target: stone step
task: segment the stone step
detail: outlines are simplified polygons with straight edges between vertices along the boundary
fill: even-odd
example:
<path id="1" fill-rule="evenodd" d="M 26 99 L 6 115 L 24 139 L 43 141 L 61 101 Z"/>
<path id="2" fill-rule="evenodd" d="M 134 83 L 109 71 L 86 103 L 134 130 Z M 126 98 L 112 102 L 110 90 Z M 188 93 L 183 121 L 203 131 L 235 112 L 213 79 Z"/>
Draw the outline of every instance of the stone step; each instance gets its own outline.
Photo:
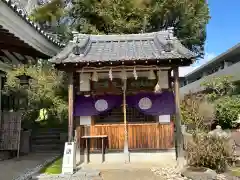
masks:
<path id="1" fill-rule="evenodd" d="M 32 139 L 41 139 L 48 138 L 46 139 L 51 138 L 55 139 L 60 137 L 60 134 L 37 134 L 39 135 L 34 135 L 33 134 Z"/>
<path id="2" fill-rule="evenodd" d="M 51 144 L 60 144 L 64 142 L 59 139 L 53 139 L 55 140 L 51 139 L 36 139 L 31 141 L 32 144 L 37 144 L 35 145 L 41 144 L 45 145 L 46 143 L 46 145 Z"/>
<path id="3" fill-rule="evenodd" d="M 64 149 L 50 150 L 43 150 L 39 149 L 41 150 L 37 149 L 32 149 L 32 151 L 31 152 L 40 154 L 43 153 L 48 153 L 46 154 L 52 153 L 56 153 L 54 154 L 58 153 L 62 153 Z"/>
<path id="4" fill-rule="evenodd" d="M 47 149 L 52 149 L 57 148 L 65 145 L 63 144 L 65 143 L 60 143 L 58 144 L 32 144 L 32 148 Z"/>
<path id="5" fill-rule="evenodd" d="M 34 152 L 45 152 L 60 151 L 58 152 L 63 151 L 64 145 L 65 144 L 61 144 L 55 145 L 57 144 L 47 145 L 38 145 L 34 144 L 36 145 L 33 144 L 31 149 L 33 153 Z"/>
<path id="6" fill-rule="evenodd" d="M 61 128 L 40 128 L 36 131 L 41 132 L 60 132 L 65 131 Z"/>

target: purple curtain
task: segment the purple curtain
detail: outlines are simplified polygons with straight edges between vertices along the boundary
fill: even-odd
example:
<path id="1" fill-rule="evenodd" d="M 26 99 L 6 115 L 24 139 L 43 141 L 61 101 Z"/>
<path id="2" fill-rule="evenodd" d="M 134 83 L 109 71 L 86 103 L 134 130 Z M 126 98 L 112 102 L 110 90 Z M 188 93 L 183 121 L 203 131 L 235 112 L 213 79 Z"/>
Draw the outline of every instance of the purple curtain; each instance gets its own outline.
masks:
<path id="1" fill-rule="evenodd" d="M 108 111 L 114 108 L 115 107 L 119 107 L 122 103 L 122 96 L 116 95 L 103 95 L 105 96 L 90 97 L 80 96 L 76 96 L 76 98 L 74 108 L 74 116 L 91 116 L 100 114 Z"/>
<path id="2" fill-rule="evenodd" d="M 147 115 L 151 115 L 155 116 L 164 115 L 174 114 L 175 112 L 175 103 L 174 96 L 173 92 L 167 91 L 165 91 L 159 94 L 149 93 L 140 93 L 136 95 L 128 96 L 127 97 L 127 102 L 128 106 L 133 107 L 137 109 L 141 112 Z"/>
<path id="3" fill-rule="evenodd" d="M 137 109 L 141 112 L 147 115 L 151 115 L 155 116 L 164 115 L 174 114 L 175 113 L 175 109 L 174 94 L 169 91 L 165 91 L 159 94 L 149 93 L 140 93 L 135 95 L 129 96 L 126 97 L 127 104 L 129 107 L 133 107 Z M 106 112 L 116 107 L 120 107 L 122 103 L 122 96 L 120 95 L 103 95 L 105 96 L 90 97 L 80 96 L 76 96 L 76 98 L 74 108 L 74 116 L 87 116 L 98 115 Z"/>

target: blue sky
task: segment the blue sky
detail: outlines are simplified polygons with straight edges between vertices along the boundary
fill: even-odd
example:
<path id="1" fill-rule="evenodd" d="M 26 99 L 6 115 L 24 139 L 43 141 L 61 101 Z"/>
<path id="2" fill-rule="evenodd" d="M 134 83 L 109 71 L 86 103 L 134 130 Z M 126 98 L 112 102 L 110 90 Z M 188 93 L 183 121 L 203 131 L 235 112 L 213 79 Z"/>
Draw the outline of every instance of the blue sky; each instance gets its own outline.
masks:
<path id="1" fill-rule="evenodd" d="M 188 73 L 210 60 L 240 42 L 240 0 L 208 0 L 210 10 L 210 14 L 211 18 L 207 27 L 207 39 L 205 45 L 205 58 L 190 67 L 180 69 L 180 75 L 182 76 Z"/>

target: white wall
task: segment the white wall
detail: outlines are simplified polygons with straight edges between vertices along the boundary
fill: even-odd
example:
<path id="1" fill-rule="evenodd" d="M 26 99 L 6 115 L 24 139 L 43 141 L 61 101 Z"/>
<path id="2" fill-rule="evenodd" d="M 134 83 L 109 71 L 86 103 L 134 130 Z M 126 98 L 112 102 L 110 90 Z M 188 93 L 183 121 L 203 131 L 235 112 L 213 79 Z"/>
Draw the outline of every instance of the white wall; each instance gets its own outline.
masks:
<path id="1" fill-rule="evenodd" d="M 215 76 L 229 76 L 227 75 L 233 76 L 233 81 L 235 81 L 240 80 L 240 62 L 234 64 L 216 72 L 210 75 L 204 77 L 198 80 L 180 88 L 180 93 L 183 97 L 183 95 L 189 93 L 190 91 L 193 92 L 197 92 L 204 89 L 203 88 L 202 86 L 201 88 L 201 84 L 208 79 L 210 79 L 214 77 Z"/>

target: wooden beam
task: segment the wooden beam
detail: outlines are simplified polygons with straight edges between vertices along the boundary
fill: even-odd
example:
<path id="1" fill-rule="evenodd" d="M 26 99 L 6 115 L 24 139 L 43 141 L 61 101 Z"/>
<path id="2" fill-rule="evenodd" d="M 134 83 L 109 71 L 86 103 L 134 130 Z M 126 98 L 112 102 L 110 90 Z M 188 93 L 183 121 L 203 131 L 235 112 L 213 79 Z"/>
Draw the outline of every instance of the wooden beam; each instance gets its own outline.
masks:
<path id="1" fill-rule="evenodd" d="M 16 56 L 19 60 L 24 61 L 25 61 L 24 55 L 23 57 L 21 54 L 14 52 L 11 53 L 15 55 L 13 56 Z"/>
<path id="2" fill-rule="evenodd" d="M 73 107 L 74 97 L 74 93 L 73 88 L 74 90 L 73 83 L 73 73 L 68 73 L 69 82 L 68 85 L 68 142 L 74 141 L 73 140 Z"/>
<path id="3" fill-rule="evenodd" d="M 177 156 L 177 160 L 179 164 L 183 164 L 180 161 L 184 158 L 183 149 L 183 137 L 181 127 L 181 117 L 180 100 L 180 96 L 179 76 L 179 69 L 180 68 L 176 67 L 174 69 L 173 67 L 174 83 L 175 101 L 176 115 L 175 113 L 176 120 L 175 118 L 176 134 L 176 144 L 177 152 L 176 150 Z"/>
<path id="4" fill-rule="evenodd" d="M 55 65 L 56 68 L 67 72 L 71 72 L 76 71 L 74 72 L 80 71 L 84 66 L 84 71 L 86 67 L 89 70 L 94 68 L 95 69 L 107 68 L 109 69 L 110 67 L 123 66 L 122 61 L 114 61 L 90 62 L 81 62 L 79 58 L 79 62 L 72 62 L 56 64 Z M 171 61 L 166 59 L 167 60 L 159 60 L 154 60 L 148 61 L 147 65 L 150 66 L 156 66 L 160 68 L 164 68 L 164 69 L 175 66 L 187 66 L 192 63 L 190 59 L 184 59 L 182 62 L 181 59 L 172 59 Z M 129 66 L 133 67 L 134 66 L 146 66 L 145 60 L 136 60 L 138 61 L 131 60 L 127 60 L 129 61 L 124 61 L 124 67 Z"/>
<path id="5" fill-rule="evenodd" d="M 6 56 L 6 58 L 7 56 L 9 60 L 10 59 L 14 65 L 22 64 L 23 63 L 19 60 L 12 54 L 8 51 L 6 50 L 1 50 Z"/>
<path id="6" fill-rule="evenodd" d="M 10 52 L 14 52 L 18 53 L 22 55 L 28 55 L 33 57 L 46 58 L 47 58 L 47 56 L 42 54 L 43 53 L 41 53 L 30 47 L 20 46 L 22 47 L 18 46 L 13 45 L 15 44 L 12 45 L 0 43 L 0 49 L 7 50 Z"/>
<path id="7" fill-rule="evenodd" d="M 172 69 L 171 69 L 169 70 L 168 71 L 168 85 L 169 89 L 173 90 L 172 89 L 172 80 L 171 75 Z"/>

